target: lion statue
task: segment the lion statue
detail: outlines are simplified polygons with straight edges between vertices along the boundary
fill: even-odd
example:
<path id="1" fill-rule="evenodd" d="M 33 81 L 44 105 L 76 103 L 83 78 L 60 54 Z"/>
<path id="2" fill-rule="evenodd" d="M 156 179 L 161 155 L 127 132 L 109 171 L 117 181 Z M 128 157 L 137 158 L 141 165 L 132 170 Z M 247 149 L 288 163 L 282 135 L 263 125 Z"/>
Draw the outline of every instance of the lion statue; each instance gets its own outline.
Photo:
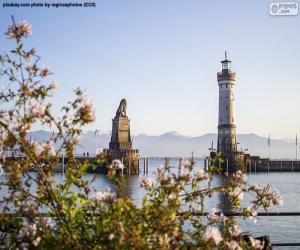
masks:
<path id="1" fill-rule="evenodd" d="M 116 111 L 116 116 L 126 116 L 126 113 L 127 103 L 126 99 L 122 99 L 119 105 L 117 112 Z"/>

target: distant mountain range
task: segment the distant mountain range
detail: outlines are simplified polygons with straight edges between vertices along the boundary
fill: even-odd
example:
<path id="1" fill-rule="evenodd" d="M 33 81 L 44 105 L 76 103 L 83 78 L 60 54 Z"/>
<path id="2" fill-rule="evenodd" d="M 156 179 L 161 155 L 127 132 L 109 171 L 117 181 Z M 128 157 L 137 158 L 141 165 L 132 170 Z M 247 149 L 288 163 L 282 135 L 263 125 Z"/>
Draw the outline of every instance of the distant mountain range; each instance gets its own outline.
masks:
<path id="1" fill-rule="evenodd" d="M 139 149 L 141 156 L 158 156 L 162 157 L 167 156 L 171 157 L 174 156 L 190 156 L 193 151 L 195 157 L 203 157 L 209 155 L 209 149 L 213 140 L 215 148 L 218 134 L 211 133 L 200 136 L 193 137 L 181 135 L 177 132 L 173 131 L 156 136 L 143 134 L 133 136 L 133 142 L 134 148 Z M 268 145 L 266 137 L 262 137 L 252 133 L 248 134 L 238 134 L 237 139 L 239 143 L 238 148 L 243 150 L 248 149 L 248 153 L 252 155 L 257 155 L 263 157 L 268 157 Z M 93 131 L 87 131 L 81 135 L 80 145 L 76 149 L 76 153 L 81 154 L 88 151 L 91 155 L 94 154 L 97 148 L 108 148 L 110 137 L 110 133 L 103 133 L 97 134 Z M 291 139 L 271 139 L 271 158 L 281 159 L 290 158 L 295 158 L 295 142 Z M 43 141 L 50 137 L 52 132 L 41 130 L 29 133 L 32 138 L 34 138 L 39 141 Z M 299 151 L 298 154 L 300 156 Z"/>

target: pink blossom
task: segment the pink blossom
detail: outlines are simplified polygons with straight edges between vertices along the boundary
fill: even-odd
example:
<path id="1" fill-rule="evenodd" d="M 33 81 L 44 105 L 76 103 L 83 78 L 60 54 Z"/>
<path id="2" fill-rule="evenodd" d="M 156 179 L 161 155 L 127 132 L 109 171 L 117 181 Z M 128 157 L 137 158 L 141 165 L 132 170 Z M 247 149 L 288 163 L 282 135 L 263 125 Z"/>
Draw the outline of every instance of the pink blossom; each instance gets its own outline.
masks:
<path id="1" fill-rule="evenodd" d="M 88 100 L 83 104 L 79 110 L 79 114 L 82 121 L 87 122 L 91 122 L 95 120 L 95 109 L 94 102 L 90 100 Z"/>
<path id="2" fill-rule="evenodd" d="M 40 156 L 41 155 L 43 151 L 43 147 L 36 141 L 30 141 L 30 143 L 33 148 L 33 150 L 36 156 Z"/>
<path id="3" fill-rule="evenodd" d="M 269 186 L 266 190 L 266 193 L 264 197 L 263 198 L 266 203 L 270 203 L 271 202 L 275 205 L 282 205 L 283 203 L 283 199 L 278 189 L 273 189 L 270 187 Z"/>
<path id="4" fill-rule="evenodd" d="M 95 197 L 95 198 L 97 201 L 106 202 L 110 202 L 115 201 L 116 197 L 116 194 L 112 192 L 108 191 L 103 191 L 105 192 L 98 191 L 100 192 L 96 192 Z"/>
<path id="5" fill-rule="evenodd" d="M 178 196 L 174 193 L 170 193 L 168 196 L 169 199 L 171 200 L 175 200 L 177 197 Z"/>
<path id="6" fill-rule="evenodd" d="M 19 237 L 23 238 L 25 237 L 29 237 L 31 238 L 35 236 L 36 234 L 37 228 L 36 224 L 32 223 L 31 223 L 24 225 L 20 232 L 19 233 Z"/>
<path id="7" fill-rule="evenodd" d="M 22 242 L 20 245 L 21 250 L 29 250 L 29 243 L 27 242 Z"/>
<path id="8" fill-rule="evenodd" d="M 110 233 L 108 237 L 109 240 L 113 240 L 115 238 L 115 234 L 111 233 Z"/>
<path id="9" fill-rule="evenodd" d="M 70 142 L 74 145 L 79 143 L 80 141 L 80 135 L 76 134 L 74 134 L 70 140 Z"/>
<path id="10" fill-rule="evenodd" d="M 273 204 L 276 205 L 283 205 L 283 198 L 280 193 L 278 189 L 275 188 L 272 192 L 271 195 L 271 199 Z"/>
<path id="11" fill-rule="evenodd" d="M 250 242 L 252 249 L 258 250 L 263 249 L 263 246 L 261 241 L 259 240 L 257 240 L 252 237 L 250 237 Z"/>
<path id="12" fill-rule="evenodd" d="M 245 209 L 246 216 L 249 216 L 249 218 L 255 225 L 257 222 L 257 215 L 258 213 L 255 207 L 250 207 L 250 206 Z"/>
<path id="13" fill-rule="evenodd" d="M 96 155 L 101 155 L 103 153 L 103 149 L 101 148 L 97 148 L 96 151 Z"/>
<path id="14" fill-rule="evenodd" d="M 4 130 L 0 129 L 0 141 L 2 141 L 2 142 L 6 140 L 8 138 L 8 134 L 6 130 L 2 131 Z"/>
<path id="15" fill-rule="evenodd" d="M 49 86 L 50 88 L 51 89 L 56 90 L 58 87 L 58 82 L 56 81 L 52 81 Z"/>
<path id="16" fill-rule="evenodd" d="M 82 94 L 78 94 L 77 96 L 77 100 L 80 104 L 85 103 L 88 99 L 86 94 L 84 93 Z"/>
<path id="17" fill-rule="evenodd" d="M 41 77 L 46 77 L 50 75 L 51 73 L 49 68 L 46 68 L 42 69 L 40 73 Z"/>
<path id="18" fill-rule="evenodd" d="M 34 240 L 33 240 L 32 244 L 35 246 L 38 246 L 39 242 L 40 244 L 41 238 L 42 237 L 38 237 Z"/>
<path id="19" fill-rule="evenodd" d="M 161 167 L 158 167 L 156 171 L 156 179 L 160 182 L 162 182 L 164 179 L 164 173 Z"/>
<path id="20" fill-rule="evenodd" d="M 225 225 L 229 219 L 229 218 L 222 213 L 220 215 L 220 221 L 224 223 Z"/>
<path id="21" fill-rule="evenodd" d="M 23 133 L 24 132 L 29 129 L 29 124 L 23 124 L 24 125 L 21 125 L 20 129 Z"/>
<path id="22" fill-rule="evenodd" d="M 188 160 L 180 159 L 179 164 L 179 168 L 182 169 L 183 169 L 192 165 L 190 160 Z"/>
<path id="23" fill-rule="evenodd" d="M 25 20 L 21 23 L 20 28 L 24 34 L 24 36 L 28 36 L 28 35 L 32 34 L 32 28 L 30 24 L 26 21 Z"/>
<path id="24" fill-rule="evenodd" d="M 229 250 L 242 250 L 242 249 L 239 244 L 240 243 L 234 240 L 231 240 L 227 245 Z"/>
<path id="25" fill-rule="evenodd" d="M 33 115 L 37 116 L 38 117 L 42 117 L 45 113 L 46 107 L 43 105 L 35 101 L 32 101 L 31 104 L 32 111 Z"/>
<path id="26" fill-rule="evenodd" d="M 220 218 L 221 217 L 217 214 L 215 213 L 217 212 L 216 209 L 217 208 L 212 208 L 210 212 L 207 217 L 208 217 L 209 220 L 213 222 L 217 222 Z"/>
<path id="27" fill-rule="evenodd" d="M 31 34 L 32 34 L 32 30 L 31 25 L 26 21 L 24 21 L 20 24 L 16 25 L 14 24 L 9 26 L 7 31 L 6 33 L 9 37 L 10 38 L 15 39 L 19 42 L 22 36 L 26 37 Z"/>
<path id="28" fill-rule="evenodd" d="M 252 187 L 254 191 L 260 191 L 261 189 L 261 187 L 256 183 L 254 183 Z"/>
<path id="29" fill-rule="evenodd" d="M 37 236 L 39 237 L 35 238 L 37 231 L 37 227 L 35 223 L 28 223 L 27 225 L 26 223 L 20 231 L 18 237 L 19 239 L 28 238 L 32 239 L 33 240 L 32 243 L 35 247 L 36 246 L 40 243 L 41 239 L 41 237 Z"/>
<path id="30" fill-rule="evenodd" d="M 41 226 L 43 227 L 41 228 L 53 228 L 54 226 L 52 222 L 52 219 L 49 217 L 40 217 L 39 221 Z"/>
<path id="31" fill-rule="evenodd" d="M 238 225 L 233 225 L 231 229 L 231 236 L 234 237 L 239 237 L 242 233 L 242 232 Z"/>
<path id="32" fill-rule="evenodd" d="M 194 207 L 193 205 L 191 208 L 194 214 L 195 213 L 201 213 L 202 211 L 200 206 Z"/>
<path id="33" fill-rule="evenodd" d="M 219 229 L 218 228 L 209 226 L 209 228 L 208 226 L 204 235 L 205 240 L 208 241 L 209 241 L 215 244 L 216 245 L 218 245 L 223 239 L 223 238 Z"/>
<path id="34" fill-rule="evenodd" d="M 244 173 L 240 170 L 239 170 L 233 175 L 240 181 L 245 182 L 247 179 L 247 177 L 245 173 Z"/>
<path id="35" fill-rule="evenodd" d="M 201 180 L 205 180 L 209 179 L 209 174 L 205 172 L 203 171 L 205 170 L 199 170 L 196 174 L 195 176 L 196 180 L 201 181 Z"/>
<path id="36" fill-rule="evenodd" d="M 77 94 L 77 100 L 79 104 L 79 109 L 77 114 L 83 122 L 91 122 L 95 120 L 95 105 L 93 101 L 91 99 L 87 98 L 87 95 L 85 94 Z"/>
<path id="37" fill-rule="evenodd" d="M 242 188 L 236 187 L 234 189 L 229 191 L 229 196 L 234 199 L 242 200 L 244 195 L 244 192 L 240 189 Z"/>
<path id="38" fill-rule="evenodd" d="M 124 165 L 123 164 L 119 159 L 116 159 L 112 161 L 111 166 L 112 168 L 117 169 L 124 169 Z"/>
<path id="39" fill-rule="evenodd" d="M 247 207 L 245 211 L 246 211 L 246 213 L 253 217 L 256 217 L 258 213 L 257 214 L 257 210 L 253 207 Z"/>
<path id="40" fill-rule="evenodd" d="M 49 156 L 56 156 L 57 154 L 56 150 L 54 146 L 54 142 L 52 141 L 48 142 L 50 143 L 44 143 L 42 146 L 45 151 L 47 151 Z"/>
<path id="41" fill-rule="evenodd" d="M 47 116 L 44 118 L 44 121 L 49 124 L 49 125 L 51 129 L 52 122 L 53 124 L 51 117 Z"/>
<path id="42" fill-rule="evenodd" d="M 141 187 L 145 187 L 145 189 L 149 189 L 148 190 L 152 188 L 153 184 L 153 183 L 152 179 L 148 178 L 147 179 L 143 179 L 141 182 Z"/>
<path id="43" fill-rule="evenodd" d="M 186 167 L 187 165 L 187 167 L 192 165 L 192 164 L 191 160 L 185 160 L 184 163 Z"/>
<path id="44" fill-rule="evenodd" d="M 16 36 L 16 30 L 14 25 L 10 25 L 8 28 L 7 32 L 5 33 L 11 38 L 15 38 Z"/>
<path id="45" fill-rule="evenodd" d="M 185 160 L 181 158 L 178 165 L 179 169 L 179 176 L 183 178 L 189 178 L 190 176 L 190 175 L 185 173 L 185 169 L 191 166 L 191 161 L 187 160 Z"/>

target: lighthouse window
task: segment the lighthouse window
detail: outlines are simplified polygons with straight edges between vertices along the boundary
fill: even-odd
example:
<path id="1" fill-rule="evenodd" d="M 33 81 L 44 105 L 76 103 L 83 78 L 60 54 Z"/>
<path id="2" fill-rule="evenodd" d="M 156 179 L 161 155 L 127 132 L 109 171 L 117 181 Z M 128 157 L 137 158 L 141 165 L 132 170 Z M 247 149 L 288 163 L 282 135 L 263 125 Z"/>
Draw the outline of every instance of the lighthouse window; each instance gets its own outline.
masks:
<path id="1" fill-rule="evenodd" d="M 226 89 L 228 87 L 228 83 L 226 83 Z"/>
<path id="2" fill-rule="evenodd" d="M 228 106 L 226 106 L 226 111 L 228 111 Z"/>

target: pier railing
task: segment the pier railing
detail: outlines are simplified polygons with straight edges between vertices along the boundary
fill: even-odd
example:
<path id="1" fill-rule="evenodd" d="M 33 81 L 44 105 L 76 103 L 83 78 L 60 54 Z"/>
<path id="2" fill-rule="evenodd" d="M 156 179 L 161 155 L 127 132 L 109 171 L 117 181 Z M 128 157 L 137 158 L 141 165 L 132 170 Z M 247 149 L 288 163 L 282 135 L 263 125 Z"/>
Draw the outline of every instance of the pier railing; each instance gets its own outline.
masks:
<path id="1" fill-rule="evenodd" d="M 255 160 L 247 161 L 245 164 L 245 168 L 246 172 L 250 173 L 263 172 L 300 172 L 300 160 L 289 160 L 261 159 L 257 159 L 259 160 Z M 224 158 L 224 163 L 222 163 L 223 169 L 224 167 L 227 171 L 230 167 L 230 163 L 229 163 L 228 159 Z M 206 169 L 210 166 L 211 162 L 209 158 L 205 158 L 204 161 L 204 168 Z"/>
<path id="2" fill-rule="evenodd" d="M 300 212 L 258 212 L 257 215 L 259 217 L 284 217 L 289 216 L 287 217 L 294 216 L 300 216 Z M 275 247 L 284 246 L 300 246 L 300 242 L 272 242 L 271 240 L 271 245 Z M 220 215 L 223 213 L 225 216 L 230 217 L 242 217 L 244 216 L 242 212 L 216 212 L 215 214 Z M 209 214 L 209 212 L 205 212 L 201 213 L 194 212 L 193 215 L 198 216 L 208 216 Z"/>

